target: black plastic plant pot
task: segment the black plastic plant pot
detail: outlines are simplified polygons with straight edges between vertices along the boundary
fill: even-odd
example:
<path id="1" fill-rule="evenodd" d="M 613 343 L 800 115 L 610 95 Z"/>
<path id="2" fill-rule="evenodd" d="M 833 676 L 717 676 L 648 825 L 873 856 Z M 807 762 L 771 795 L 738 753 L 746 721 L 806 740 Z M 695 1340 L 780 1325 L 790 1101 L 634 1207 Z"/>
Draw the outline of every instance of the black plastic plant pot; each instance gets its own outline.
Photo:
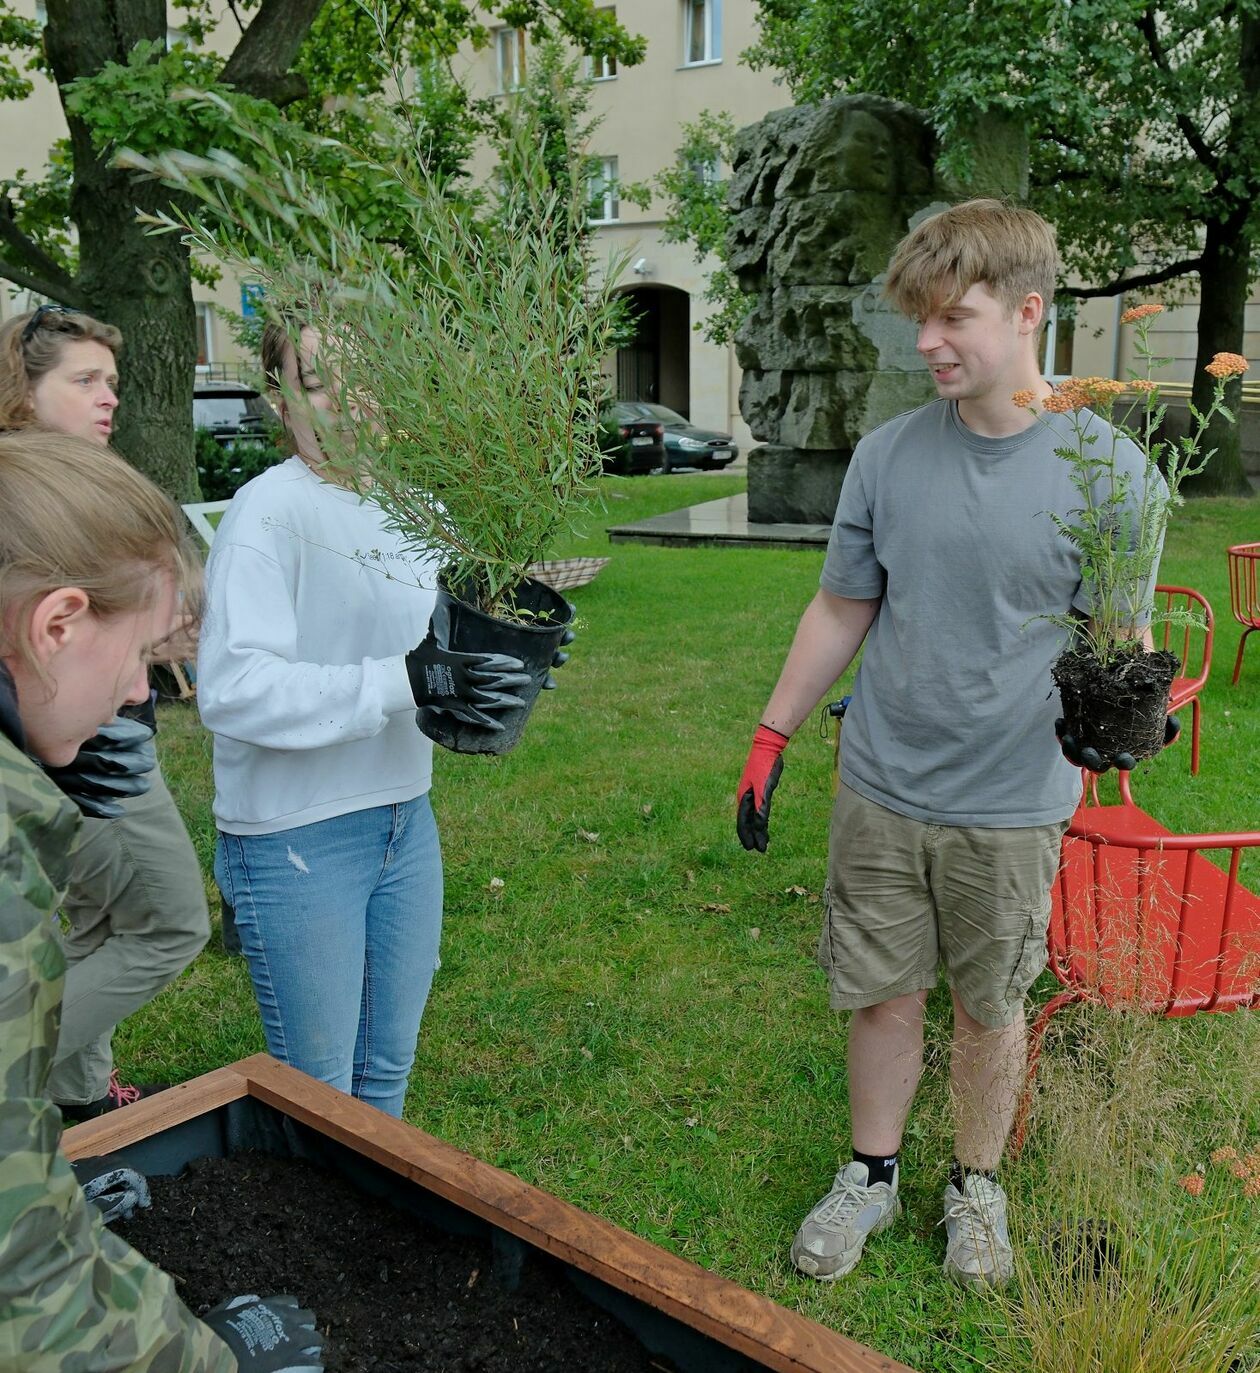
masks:
<path id="1" fill-rule="evenodd" d="M 1058 657 L 1051 672 L 1060 693 L 1066 735 L 1072 736 L 1080 748 L 1092 748 L 1108 760 L 1126 752 L 1136 760 L 1152 757 L 1163 748 L 1171 684 L 1180 664 L 1175 654 L 1164 651 L 1127 655 L 1105 666 L 1092 653 L 1072 649 Z"/>
<path id="2" fill-rule="evenodd" d="M 454 652 L 504 654 L 521 660 L 531 681 L 520 693 L 525 704 L 517 708 L 495 713 L 504 729 L 497 731 L 460 721 L 448 714 L 421 707 L 416 716 L 420 728 L 431 740 L 456 753 L 505 755 L 519 742 L 534 704 L 553 665 L 554 658 L 575 612 L 574 607 L 552 588 L 532 578 L 521 583 L 512 594 L 511 608 L 521 618 L 509 620 L 493 617 L 467 603 L 441 576 L 431 623 L 437 643 Z"/>

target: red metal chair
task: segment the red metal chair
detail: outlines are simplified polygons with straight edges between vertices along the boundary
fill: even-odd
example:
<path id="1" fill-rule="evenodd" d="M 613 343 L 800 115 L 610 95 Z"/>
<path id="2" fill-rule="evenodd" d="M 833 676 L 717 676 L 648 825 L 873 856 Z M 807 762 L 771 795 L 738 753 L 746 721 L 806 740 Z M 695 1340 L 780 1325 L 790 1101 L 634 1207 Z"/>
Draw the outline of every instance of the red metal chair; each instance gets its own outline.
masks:
<path id="1" fill-rule="evenodd" d="M 1202 594 L 1189 588 L 1158 584 L 1155 589 L 1156 609 L 1179 610 L 1198 615 L 1204 622 L 1204 626 L 1166 622 L 1155 627 L 1155 647 L 1176 653 L 1181 663 L 1181 674 L 1174 678 L 1170 691 L 1169 713 L 1190 704 L 1192 713 L 1191 742 L 1191 774 L 1195 775 L 1199 772 L 1201 707 L 1199 697 L 1207 682 L 1211 664 L 1214 630 L 1214 617 L 1210 604 Z"/>
<path id="2" fill-rule="evenodd" d="M 1027 1083 L 1012 1137 L 1012 1151 L 1017 1154 L 1023 1143 L 1032 1083 L 1049 1020 L 1066 1005 L 1080 1001 L 1168 1017 L 1260 1007 L 1260 900 L 1238 880 L 1242 851 L 1260 846 L 1260 832 L 1174 835 L 1133 803 L 1127 774 L 1120 774 L 1120 804 L 1100 805 L 1097 777 L 1089 775 L 1083 797 L 1064 838 L 1060 868 L 1053 890 L 1048 940 L 1049 968 L 1064 988 L 1043 1007 L 1030 1032 Z M 1204 850 L 1228 852 L 1224 868 L 1204 857 Z"/>
<path id="3" fill-rule="evenodd" d="M 1231 609 L 1234 618 L 1244 627 L 1236 658 L 1232 681 L 1236 685 L 1239 679 L 1246 641 L 1252 631 L 1260 628 L 1260 597 L 1257 586 L 1257 569 L 1260 564 L 1260 543 L 1249 543 L 1228 548 Z"/>

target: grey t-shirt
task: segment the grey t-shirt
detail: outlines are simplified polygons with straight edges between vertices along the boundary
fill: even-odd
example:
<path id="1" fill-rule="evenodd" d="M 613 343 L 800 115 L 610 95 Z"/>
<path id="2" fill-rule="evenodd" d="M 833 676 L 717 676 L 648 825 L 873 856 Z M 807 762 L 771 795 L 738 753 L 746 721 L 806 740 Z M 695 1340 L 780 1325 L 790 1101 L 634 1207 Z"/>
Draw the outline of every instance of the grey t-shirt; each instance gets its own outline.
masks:
<path id="1" fill-rule="evenodd" d="M 1049 511 L 1068 518 L 1083 502 L 1056 447 L 1075 447 L 1071 416 L 1048 416 L 1016 435 L 996 439 L 975 434 L 961 422 L 954 403 L 940 399 L 885 423 L 859 442 L 843 484 L 821 579 L 823 590 L 852 599 L 883 598 L 870 631 L 844 727 L 841 776 L 853 790 L 886 808 L 924 821 L 949 825 L 1010 828 L 1062 821 L 1072 813 L 1080 793 L 1079 772 L 1062 758 L 1052 730 L 1060 703 L 1049 673 L 1068 631 L 1036 616 L 1091 611 L 1081 580 L 1080 555 L 1057 530 Z M 1133 475 L 1133 506 L 1142 498 L 1145 462 L 1135 443 L 1114 434 L 1118 469 Z M 1114 433 L 1101 418 L 1083 412 L 1097 438 L 1089 452 L 1109 453 Z"/>

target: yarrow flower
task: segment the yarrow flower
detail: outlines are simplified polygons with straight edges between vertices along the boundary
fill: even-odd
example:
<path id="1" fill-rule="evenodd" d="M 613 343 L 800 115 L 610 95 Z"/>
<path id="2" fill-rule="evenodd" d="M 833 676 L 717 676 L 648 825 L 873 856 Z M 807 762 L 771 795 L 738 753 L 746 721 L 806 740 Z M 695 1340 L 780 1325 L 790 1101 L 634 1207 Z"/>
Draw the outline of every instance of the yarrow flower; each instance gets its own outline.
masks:
<path id="1" fill-rule="evenodd" d="M 1228 1161 L 1237 1160 L 1239 1156 L 1237 1150 L 1231 1146 L 1224 1146 L 1213 1151 L 1210 1155 L 1210 1160 L 1213 1164 L 1217 1164 Z"/>
<path id="2" fill-rule="evenodd" d="M 1148 318 L 1163 312 L 1164 307 L 1159 304 L 1149 303 L 1129 308 L 1124 311 L 1120 318 L 1120 324 L 1126 324 L 1136 322 L 1143 319 Z"/>
<path id="3" fill-rule="evenodd" d="M 1204 1177 L 1197 1173 L 1193 1173 L 1180 1179 L 1178 1185 L 1185 1189 L 1192 1196 L 1199 1196 L 1204 1188 Z"/>
<path id="4" fill-rule="evenodd" d="M 1236 353 L 1226 352 L 1220 352 L 1215 355 L 1210 363 L 1206 365 L 1205 370 L 1216 379 L 1224 379 L 1235 376 L 1240 376 L 1248 370 L 1249 364 L 1246 358 Z"/>
<path id="5" fill-rule="evenodd" d="M 1124 383 L 1108 378 L 1093 376 L 1089 377 L 1073 377 L 1061 382 L 1054 391 L 1066 404 L 1062 406 L 1044 406 L 1060 414 L 1066 409 L 1077 410 L 1088 407 L 1110 407 L 1116 398 L 1124 393 L 1126 388 Z"/>
<path id="6" fill-rule="evenodd" d="M 1260 1198 L 1260 1176 L 1253 1176 L 1245 1184 L 1243 1190 L 1245 1196 L 1250 1199 L 1256 1199 Z"/>
<path id="7" fill-rule="evenodd" d="M 1065 413 L 1075 408 L 1066 397 L 1056 392 L 1052 393 L 1042 401 L 1042 409 L 1051 413 Z"/>
<path id="8" fill-rule="evenodd" d="M 1035 399 L 1035 394 L 1033 390 L 1029 389 L 1021 389 L 1012 394 L 1012 400 L 1015 405 L 1020 408 L 1027 408 L 1031 406 Z"/>
<path id="9" fill-rule="evenodd" d="M 1153 380 L 1147 379 L 1139 379 L 1131 381 L 1128 385 L 1128 389 L 1143 394 L 1148 394 L 1157 392 L 1159 388 L 1159 383 Z"/>

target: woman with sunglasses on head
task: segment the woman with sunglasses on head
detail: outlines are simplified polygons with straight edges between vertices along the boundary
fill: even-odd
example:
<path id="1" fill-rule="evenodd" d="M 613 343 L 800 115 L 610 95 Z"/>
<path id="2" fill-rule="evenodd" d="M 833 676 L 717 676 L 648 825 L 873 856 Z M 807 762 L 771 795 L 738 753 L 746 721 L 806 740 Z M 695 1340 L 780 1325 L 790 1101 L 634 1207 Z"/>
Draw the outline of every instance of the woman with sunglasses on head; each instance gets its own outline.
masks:
<path id="1" fill-rule="evenodd" d="M 179 1299 L 174 1282 L 105 1226 L 149 1203 L 146 1180 L 118 1158 L 83 1159 L 71 1167 L 60 1147 L 61 1119 L 45 1088 L 56 1047 L 65 962 L 54 932 L 59 896 L 68 879 L 80 816 L 47 771 L 71 764 L 84 742 L 123 707 L 148 700 L 148 663 L 177 632 L 191 628 L 198 610 L 197 569 L 184 551 L 180 515 L 160 492 L 119 458 L 82 439 L 32 429 L 0 437 L 0 872 L 0 1257 L 0 1370 L 17 1373 L 320 1373 L 322 1340 L 311 1314 L 290 1297 L 231 1296 L 197 1320 Z"/>
<path id="2" fill-rule="evenodd" d="M 153 707 L 148 700 L 130 707 L 94 735 L 67 766 L 49 770 L 54 780 L 74 799 L 85 816 L 83 837 L 72 863 L 63 912 L 70 926 L 64 936 L 68 970 L 57 1059 L 49 1083 L 49 1093 L 68 1120 L 86 1120 L 156 1089 L 122 1084 L 113 1068 L 111 1038 L 116 1024 L 149 1001 L 190 963 L 208 939 L 210 920 L 197 856 L 155 759 Z M 61 307 L 45 306 L 0 325 L 0 431 L 51 430 L 83 439 L 106 451 L 117 406 L 119 331 L 84 314 Z"/>

